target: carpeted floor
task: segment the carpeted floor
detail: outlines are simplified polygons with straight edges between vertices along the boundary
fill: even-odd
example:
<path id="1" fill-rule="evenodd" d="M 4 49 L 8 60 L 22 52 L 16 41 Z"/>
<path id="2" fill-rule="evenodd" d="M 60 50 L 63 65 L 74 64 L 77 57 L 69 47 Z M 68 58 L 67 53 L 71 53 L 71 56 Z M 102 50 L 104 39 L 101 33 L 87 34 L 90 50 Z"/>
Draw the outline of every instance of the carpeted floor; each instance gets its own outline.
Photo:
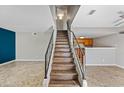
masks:
<path id="1" fill-rule="evenodd" d="M 0 67 L 0 87 L 41 87 L 43 82 L 44 76 L 44 63 L 42 62 L 15 62 L 1 66 Z M 88 82 L 88 86 L 91 87 L 119 87 L 123 86 L 124 88 L 124 69 L 119 68 L 114 66 L 87 66 L 86 69 L 86 78 Z"/>
<path id="2" fill-rule="evenodd" d="M 1 66 L 0 67 L 0 86 L 3 87 L 37 87 L 42 86 L 42 84 L 44 76 L 44 63 L 42 62 L 15 62 Z"/>
<path id="3" fill-rule="evenodd" d="M 89 66 L 86 68 L 86 72 L 87 76 L 86 77 L 88 82 L 88 86 L 91 87 L 124 87 L 124 69 L 118 68 L 120 67 L 112 66 Z"/>

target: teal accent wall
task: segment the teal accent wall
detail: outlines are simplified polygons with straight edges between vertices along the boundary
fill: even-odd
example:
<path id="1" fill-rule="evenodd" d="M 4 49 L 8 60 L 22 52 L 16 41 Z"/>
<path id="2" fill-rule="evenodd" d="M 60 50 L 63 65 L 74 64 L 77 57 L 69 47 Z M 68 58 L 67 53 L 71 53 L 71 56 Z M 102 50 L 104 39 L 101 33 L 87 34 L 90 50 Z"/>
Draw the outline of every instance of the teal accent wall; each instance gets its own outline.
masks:
<path id="1" fill-rule="evenodd" d="M 15 60 L 15 59 L 16 55 L 15 57 L 16 53 L 15 40 L 15 32 L 2 28 L 0 28 L 0 64 L 13 60 Z"/>

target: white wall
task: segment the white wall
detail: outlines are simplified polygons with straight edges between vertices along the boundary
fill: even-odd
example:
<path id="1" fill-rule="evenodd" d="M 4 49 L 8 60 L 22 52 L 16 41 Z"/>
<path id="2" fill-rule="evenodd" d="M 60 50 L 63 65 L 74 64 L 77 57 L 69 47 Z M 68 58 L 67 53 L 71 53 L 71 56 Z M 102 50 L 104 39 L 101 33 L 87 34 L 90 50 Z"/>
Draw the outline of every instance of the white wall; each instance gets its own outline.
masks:
<path id="1" fill-rule="evenodd" d="M 43 32 L 35 32 L 38 34 L 35 36 L 31 34 L 34 32 L 17 32 L 16 35 L 16 59 L 19 60 L 26 60 L 24 61 L 28 60 L 32 60 L 30 61 L 37 60 L 44 60 L 45 56 L 45 54 L 49 40 L 51 35 L 52 29 L 47 30 L 49 31 Z"/>
<path id="2" fill-rule="evenodd" d="M 94 45 L 97 46 L 114 46 L 116 49 L 116 64 L 124 67 L 124 34 L 113 34 L 115 35 L 111 35 L 107 36 L 94 39 Z"/>
<path id="3" fill-rule="evenodd" d="M 110 65 L 115 64 L 115 48 L 105 48 L 99 47 L 95 47 L 93 48 L 86 48 L 86 64 L 89 65 Z"/>
<path id="4" fill-rule="evenodd" d="M 117 34 L 112 34 L 114 35 L 110 35 L 97 38 L 94 39 L 94 46 L 105 46 L 116 47 L 117 45 L 117 36 L 118 38 Z"/>

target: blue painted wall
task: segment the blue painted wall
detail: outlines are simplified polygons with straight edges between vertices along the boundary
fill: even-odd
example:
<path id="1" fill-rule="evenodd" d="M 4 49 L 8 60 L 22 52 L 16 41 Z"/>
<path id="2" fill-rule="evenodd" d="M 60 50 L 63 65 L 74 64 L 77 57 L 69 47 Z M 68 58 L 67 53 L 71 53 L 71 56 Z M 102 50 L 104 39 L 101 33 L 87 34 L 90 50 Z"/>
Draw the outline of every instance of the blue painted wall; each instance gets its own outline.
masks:
<path id="1" fill-rule="evenodd" d="M 3 63 L 10 61 L 15 59 L 15 53 L 16 49 L 15 44 L 15 32 L 11 31 L 6 29 L 0 28 L 0 64 Z"/>

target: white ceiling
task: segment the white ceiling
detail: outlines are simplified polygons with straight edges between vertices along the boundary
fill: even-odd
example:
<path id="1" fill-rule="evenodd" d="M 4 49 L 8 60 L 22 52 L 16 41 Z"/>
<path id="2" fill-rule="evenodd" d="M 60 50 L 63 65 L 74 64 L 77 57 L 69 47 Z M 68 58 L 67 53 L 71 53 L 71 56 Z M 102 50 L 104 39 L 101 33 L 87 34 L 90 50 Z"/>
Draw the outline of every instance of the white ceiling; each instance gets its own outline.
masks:
<path id="1" fill-rule="evenodd" d="M 108 35 L 119 32 L 120 31 L 119 27 L 120 28 L 124 27 L 124 24 L 123 24 L 119 26 L 114 26 L 115 24 L 113 22 L 118 19 L 119 19 L 119 14 L 116 12 L 120 11 L 124 11 L 124 6 L 114 5 L 82 5 L 79 9 L 79 10 L 72 24 L 72 28 L 76 35 L 79 36 L 91 37 L 92 38 L 99 37 L 103 36 Z M 88 13 L 92 10 L 96 10 L 94 14 L 92 15 L 88 15 Z M 123 19 L 122 21 L 124 21 Z"/>
<path id="2" fill-rule="evenodd" d="M 49 8 L 49 6 L 41 5 L 19 5 L 21 6 L 17 5 L 8 5 L 10 6 L 6 5 L 7 6 L 3 5 L 3 7 L 1 4 L 0 9 L 0 27 L 6 28 L 12 30 L 16 32 L 26 32 L 45 31 L 51 26 L 52 26 L 53 21 L 52 18 L 51 12 Z"/>
<path id="3" fill-rule="evenodd" d="M 124 4 L 123 6 L 115 5 L 82 5 L 79 9 L 79 10 L 73 22 L 72 26 L 75 27 L 115 27 L 113 23 L 115 20 L 119 19 L 119 14 L 116 12 L 120 11 L 124 11 Z M 92 15 L 88 15 L 88 13 L 92 10 L 96 10 L 96 12 Z M 119 26 L 124 26 L 124 24 L 122 25 Z"/>

